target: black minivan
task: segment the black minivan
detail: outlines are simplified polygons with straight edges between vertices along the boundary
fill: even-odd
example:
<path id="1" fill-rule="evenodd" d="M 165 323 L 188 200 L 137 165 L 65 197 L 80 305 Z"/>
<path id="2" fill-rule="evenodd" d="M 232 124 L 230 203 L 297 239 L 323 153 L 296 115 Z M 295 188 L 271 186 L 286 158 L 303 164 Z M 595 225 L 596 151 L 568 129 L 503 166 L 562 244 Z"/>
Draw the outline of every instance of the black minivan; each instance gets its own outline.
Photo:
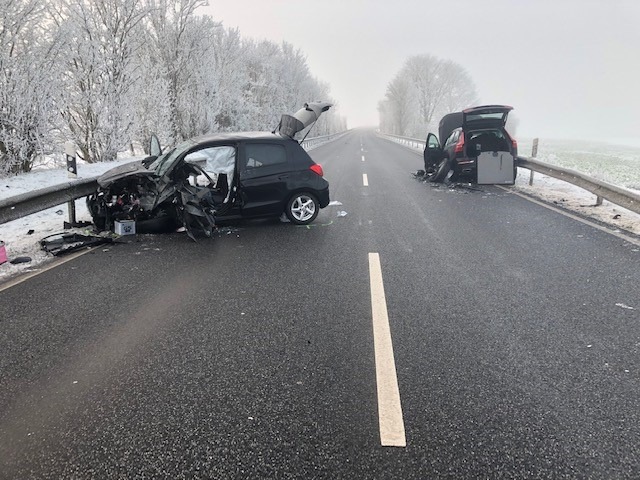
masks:
<path id="1" fill-rule="evenodd" d="M 272 132 L 217 133 L 185 141 L 163 155 L 156 139 L 152 140 L 152 156 L 142 161 L 124 165 L 110 170 L 98 178 L 99 189 L 87 198 L 87 205 L 98 230 L 112 230 L 116 221 L 135 220 L 137 233 L 152 233 L 184 226 L 193 239 L 193 228 L 199 229 L 210 235 L 216 221 L 237 218 L 278 217 L 284 213 L 292 223 L 302 225 L 310 223 L 317 217 L 319 210 L 329 205 L 329 184 L 323 177 L 323 170 L 293 137 L 316 120 L 331 105 L 323 103 L 309 104 L 292 116 L 284 115 L 277 129 Z"/>

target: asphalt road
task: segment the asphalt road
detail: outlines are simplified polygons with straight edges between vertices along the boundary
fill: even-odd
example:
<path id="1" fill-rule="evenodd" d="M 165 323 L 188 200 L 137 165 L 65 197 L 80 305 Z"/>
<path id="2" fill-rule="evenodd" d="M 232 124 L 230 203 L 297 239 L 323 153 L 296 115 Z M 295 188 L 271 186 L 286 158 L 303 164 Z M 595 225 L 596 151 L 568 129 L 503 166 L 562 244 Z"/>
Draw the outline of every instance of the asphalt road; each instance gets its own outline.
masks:
<path id="1" fill-rule="evenodd" d="M 368 131 L 357 130 L 312 151 L 313 158 L 323 165 L 336 205 L 325 208 L 310 228 L 272 221 L 238 222 L 224 228 L 212 238 L 193 243 L 183 234 L 143 236 L 84 255 L 0 292 L 0 478 L 614 478 L 640 478 L 640 247 L 495 187 L 451 189 L 418 181 L 409 174 L 421 166 L 421 157 Z M 369 256 L 379 254 L 406 446 L 382 446 Z"/>

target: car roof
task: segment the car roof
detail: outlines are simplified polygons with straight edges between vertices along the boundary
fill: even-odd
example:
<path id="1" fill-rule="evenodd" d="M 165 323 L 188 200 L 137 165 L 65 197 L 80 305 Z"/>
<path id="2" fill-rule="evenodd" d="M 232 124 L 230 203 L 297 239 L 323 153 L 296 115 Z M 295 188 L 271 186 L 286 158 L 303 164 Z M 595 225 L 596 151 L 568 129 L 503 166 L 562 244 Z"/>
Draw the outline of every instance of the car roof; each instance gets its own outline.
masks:
<path id="1" fill-rule="evenodd" d="M 271 132 L 263 132 L 254 131 L 250 132 L 220 132 L 209 134 L 194 138 L 193 140 L 196 144 L 214 142 L 225 142 L 250 141 L 256 140 L 259 141 L 280 142 L 291 141 L 291 139 Z"/>

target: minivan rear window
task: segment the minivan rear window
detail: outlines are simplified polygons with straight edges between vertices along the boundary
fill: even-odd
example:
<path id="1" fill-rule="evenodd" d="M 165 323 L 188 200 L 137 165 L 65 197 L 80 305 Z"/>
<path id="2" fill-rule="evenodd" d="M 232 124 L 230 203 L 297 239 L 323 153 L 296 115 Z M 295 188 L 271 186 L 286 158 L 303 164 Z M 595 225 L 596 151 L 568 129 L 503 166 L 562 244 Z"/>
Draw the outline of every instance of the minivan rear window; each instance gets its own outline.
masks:
<path id="1" fill-rule="evenodd" d="M 469 122 L 492 119 L 497 120 L 502 120 L 503 116 L 504 116 L 504 112 L 484 113 L 478 112 L 480 113 L 472 113 L 466 114 L 466 121 Z"/>

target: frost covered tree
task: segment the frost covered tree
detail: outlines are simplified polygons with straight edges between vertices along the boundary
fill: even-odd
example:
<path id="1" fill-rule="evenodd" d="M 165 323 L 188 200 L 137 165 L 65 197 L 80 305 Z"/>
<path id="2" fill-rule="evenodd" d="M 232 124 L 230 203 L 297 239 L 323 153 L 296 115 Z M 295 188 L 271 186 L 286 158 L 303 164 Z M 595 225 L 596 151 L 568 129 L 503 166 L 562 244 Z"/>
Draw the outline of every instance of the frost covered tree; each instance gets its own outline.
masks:
<path id="1" fill-rule="evenodd" d="M 404 74 L 398 74 L 389 84 L 387 87 L 385 102 L 385 112 L 389 116 L 388 121 L 392 128 L 391 133 L 402 136 L 412 134 L 409 130 L 409 126 L 416 114 L 416 110 L 414 99 L 414 89 L 410 80 Z"/>
<path id="2" fill-rule="evenodd" d="M 211 17 L 197 15 L 197 10 L 208 3 L 204 0 L 0 0 L 0 173 L 27 171 L 38 154 L 59 152 L 65 140 L 73 140 L 78 146 L 79 156 L 88 162 L 112 160 L 123 150 L 147 149 L 151 134 L 157 134 L 165 146 L 205 133 L 219 131 L 266 130 L 275 127 L 282 113 L 294 113 L 306 101 L 329 101 L 329 87 L 312 76 L 303 52 L 286 43 L 278 44 L 243 39 L 238 29 L 227 29 Z M 314 129 L 314 136 L 346 129 L 346 123 L 334 110 L 323 116 Z"/>
<path id="3" fill-rule="evenodd" d="M 417 55 L 409 58 L 388 86 L 384 102 L 380 105 L 381 125 L 385 125 L 392 132 L 400 135 L 423 136 L 426 130 L 435 128 L 443 115 L 471 106 L 478 101 L 475 86 L 471 78 L 464 68 L 454 62 L 440 59 L 431 55 Z"/>
<path id="4" fill-rule="evenodd" d="M 243 102 L 242 115 L 238 120 L 242 129 L 251 130 L 265 130 L 275 128 L 283 113 L 295 113 L 306 101 L 333 101 L 329 97 L 329 88 L 311 75 L 304 53 L 285 42 L 280 44 L 267 41 L 257 42 L 245 42 L 245 54 L 246 72 L 242 98 Z M 315 133 L 332 129 L 340 124 L 333 111 L 323 115 L 314 129 Z"/>
<path id="5" fill-rule="evenodd" d="M 246 117 L 245 106 L 244 89 L 248 82 L 248 70 L 246 66 L 246 54 L 247 48 L 241 37 L 239 29 L 217 29 L 214 36 L 213 63 L 215 67 L 213 74 L 217 88 L 214 99 L 215 125 L 218 130 L 227 131 L 237 129 L 241 118 Z"/>
<path id="6" fill-rule="evenodd" d="M 55 109 L 52 104 L 56 78 L 51 78 L 51 69 L 53 61 L 52 46 L 43 25 L 45 14 L 45 4 L 40 0 L 0 0 L 0 174 L 26 172 L 30 170 L 36 157 L 47 152 L 51 141 L 51 133 L 54 125 Z"/>
<path id="7" fill-rule="evenodd" d="M 51 8 L 52 18 L 57 28 L 57 39 L 60 45 L 59 54 L 59 72 L 64 84 L 58 99 L 63 118 L 73 141 L 77 144 L 81 158 L 90 163 L 114 160 L 119 152 L 128 144 L 133 121 L 133 96 L 135 91 L 132 87 L 138 80 L 138 73 L 132 61 L 143 40 L 141 26 L 146 13 L 141 0 L 58 0 Z"/>
<path id="8" fill-rule="evenodd" d="M 213 55 L 212 49 L 215 42 L 215 31 L 222 26 L 208 17 L 196 16 L 195 11 L 209 3 L 203 0 L 145 0 L 150 10 L 146 21 L 147 37 L 151 47 L 150 53 L 157 61 L 156 67 L 165 85 L 170 137 L 167 142 L 174 144 L 186 138 L 209 131 L 214 124 L 212 108 L 215 91 L 212 59 Z"/>

